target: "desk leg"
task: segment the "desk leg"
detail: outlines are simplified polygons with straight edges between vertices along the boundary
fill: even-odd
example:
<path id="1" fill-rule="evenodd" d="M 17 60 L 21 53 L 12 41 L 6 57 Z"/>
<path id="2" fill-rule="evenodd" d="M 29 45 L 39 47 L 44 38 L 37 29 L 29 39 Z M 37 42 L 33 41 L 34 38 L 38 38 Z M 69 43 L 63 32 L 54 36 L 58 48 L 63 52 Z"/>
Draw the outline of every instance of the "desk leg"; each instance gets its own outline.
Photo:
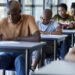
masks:
<path id="1" fill-rule="evenodd" d="M 29 70 L 28 65 L 29 67 L 29 63 L 28 60 L 29 62 L 28 56 L 29 58 L 28 54 L 28 50 L 26 48 L 25 53 L 25 75 L 29 75 Z"/>
<path id="2" fill-rule="evenodd" d="M 57 40 L 54 40 L 54 60 L 56 60 L 57 56 Z"/>
<path id="3" fill-rule="evenodd" d="M 65 46 L 65 40 L 63 40 L 63 60 L 66 53 L 65 50 L 66 52 L 65 48 L 66 44 Z"/>
<path id="4" fill-rule="evenodd" d="M 45 57 L 44 52 L 41 47 L 41 66 L 39 67 L 43 67 L 44 65 L 44 61 Z"/>
<path id="5" fill-rule="evenodd" d="M 71 47 L 75 46 L 74 45 L 74 34 L 72 34 L 72 43 Z"/>

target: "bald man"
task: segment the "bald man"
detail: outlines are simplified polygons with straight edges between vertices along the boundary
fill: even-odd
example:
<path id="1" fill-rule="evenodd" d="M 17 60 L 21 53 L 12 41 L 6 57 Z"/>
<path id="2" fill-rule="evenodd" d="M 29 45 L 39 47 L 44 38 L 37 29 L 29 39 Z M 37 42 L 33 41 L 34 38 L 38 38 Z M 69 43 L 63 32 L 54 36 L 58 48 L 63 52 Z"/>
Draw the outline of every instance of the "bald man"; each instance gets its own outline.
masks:
<path id="1" fill-rule="evenodd" d="M 37 25 L 39 28 L 40 33 L 43 34 L 51 34 L 49 35 L 53 34 L 55 35 L 58 34 L 58 35 L 62 34 L 62 31 L 58 23 L 51 20 L 52 15 L 52 11 L 49 9 L 45 9 L 43 12 L 41 18 L 40 16 L 41 20 L 42 21 L 37 21 Z M 44 56 L 49 55 L 49 57 L 52 53 L 53 55 L 53 43 L 52 40 L 50 44 L 50 42 L 46 42 L 49 43 L 43 48 L 44 50 L 42 51 L 46 51 L 43 53 L 47 54 Z M 41 54 L 40 51 L 34 51 L 33 53 L 33 57 L 34 61 L 32 67 L 33 65 L 33 69 L 37 68 L 36 67 L 38 62 L 39 62 Z"/>
<path id="2" fill-rule="evenodd" d="M 52 11 L 49 9 L 45 9 L 43 12 L 43 13 L 40 18 L 41 20 L 42 21 L 37 21 L 37 24 L 40 30 L 40 33 L 45 34 L 61 34 L 62 32 L 60 28 L 59 24 L 51 20 L 52 16 Z"/>
<path id="3" fill-rule="evenodd" d="M 39 30 L 37 26 L 33 17 L 33 16 L 21 14 L 21 9 L 20 5 L 18 1 L 9 1 L 7 4 L 7 14 L 8 16 L 0 21 L 0 34 L 4 35 L 2 36 L 2 40 L 6 40 L 21 41 L 40 41 L 40 35 Z M 13 67 L 14 67 L 17 73 L 17 75 L 25 75 L 25 57 L 23 53 L 23 51 L 18 53 L 10 52 L 4 52 L 0 53 L 0 68 L 3 69 L 3 68 L 5 69 L 9 69 Z"/>

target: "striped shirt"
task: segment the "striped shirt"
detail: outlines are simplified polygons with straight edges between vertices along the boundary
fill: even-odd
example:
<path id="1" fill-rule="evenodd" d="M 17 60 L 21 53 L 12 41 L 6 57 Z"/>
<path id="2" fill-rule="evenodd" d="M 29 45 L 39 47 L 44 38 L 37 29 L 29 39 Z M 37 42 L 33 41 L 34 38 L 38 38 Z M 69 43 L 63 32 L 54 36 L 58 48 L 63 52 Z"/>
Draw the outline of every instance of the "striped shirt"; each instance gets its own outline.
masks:
<path id="1" fill-rule="evenodd" d="M 36 24 L 37 22 L 37 26 L 38 26 L 40 31 L 48 32 L 52 32 L 56 31 L 56 29 L 59 25 L 57 22 L 51 21 L 50 20 L 49 24 L 45 25 L 40 22 L 42 21 L 37 21 Z"/>
<path id="2" fill-rule="evenodd" d="M 65 18 L 63 18 L 59 15 L 55 15 L 53 18 L 54 21 L 58 22 L 59 25 L 66 29 L 71 28 L 73 28 L 75 26 L 74 19 L 72 16 L 67 15 L 67 17 Z"/>

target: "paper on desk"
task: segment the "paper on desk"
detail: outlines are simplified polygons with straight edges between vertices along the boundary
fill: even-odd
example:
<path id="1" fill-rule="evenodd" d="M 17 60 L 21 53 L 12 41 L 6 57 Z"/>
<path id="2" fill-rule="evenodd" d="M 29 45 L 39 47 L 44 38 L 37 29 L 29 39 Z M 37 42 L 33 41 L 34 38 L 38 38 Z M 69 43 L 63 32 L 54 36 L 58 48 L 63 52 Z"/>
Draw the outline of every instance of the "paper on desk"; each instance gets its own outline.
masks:
<path id="1" fill-rule="evenodd" d="M 6 44 L 10 45 L 11 44 L 19 44 L 21 42 L 11 41 L 0 41 L 0 45 Z"/>
<path id="2" fill-rule="evenodd" d="M 55 35 L 45 34 L 41 34 L 41 38 L 60 38 L 58 39 L 63 38 L 68 36 L 66 35 Z"/>

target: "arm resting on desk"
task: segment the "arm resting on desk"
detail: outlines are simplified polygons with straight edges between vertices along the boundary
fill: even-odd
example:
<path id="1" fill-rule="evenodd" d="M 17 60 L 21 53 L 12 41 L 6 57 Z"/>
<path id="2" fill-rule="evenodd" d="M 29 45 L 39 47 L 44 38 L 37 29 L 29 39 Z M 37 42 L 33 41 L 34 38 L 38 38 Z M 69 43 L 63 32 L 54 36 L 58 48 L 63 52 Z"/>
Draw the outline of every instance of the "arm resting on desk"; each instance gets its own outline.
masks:
<path id="1" fill-rule="evenodd" d="M 34 42 L 40 41 L 40 35 L 39 31 L 36 31 L 32 36 L 24 37 L 19 37 L 8 39 L 7 40 L 20 41 L 34 41 L 32 42 L 36 41 Z"/>
<path id="2" fill-rule="evenodd" d="M 59 25 L 58 27 L 57 27 L 55 32 L 48 32 L 40 31 L 41 34 L 51 34 L 58 35 L 56 34 L 61 35 L 62 33 L 62 31 Z"/>

